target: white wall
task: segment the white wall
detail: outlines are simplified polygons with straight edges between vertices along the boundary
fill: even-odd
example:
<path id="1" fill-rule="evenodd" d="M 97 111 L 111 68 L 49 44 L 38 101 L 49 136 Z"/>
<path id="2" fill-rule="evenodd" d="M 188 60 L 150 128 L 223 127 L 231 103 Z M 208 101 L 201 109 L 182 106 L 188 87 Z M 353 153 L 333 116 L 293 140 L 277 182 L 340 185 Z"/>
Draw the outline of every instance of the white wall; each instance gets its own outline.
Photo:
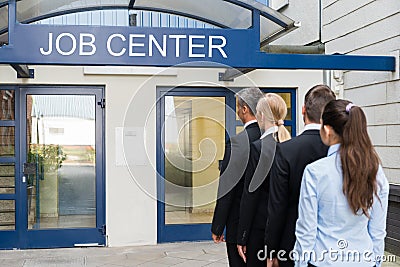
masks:
<path id="1" fill-rule="evenodd" d="M 313 0 L 290 0 L 288 5 L 280 10 L 279 11 L 283 14 L 287 16 L 296 22 L 300 22 L 301 26 L 293 31 L 273 42 L 274 45 L 306 45 L 315 42 L 319 41 L 320 30 L 319 9 L 319 1 Z"/>
<path id="2" fill-rule="evenodd" d="M 365 0 L 355 1 L 333 0 L 323 0 L 323 27 L 322 36 L 326 46 L 326 50 L 328 54 L 334 53 L 372 55 L 389 55 L 396 56 L 399 61 L 400 43 L 400 0 Z M 366 72 L 346 71 L 342 73 L 343 85 L 343 97 L 352 101 L 356 104 L 362 106 L 367 116 L 370 136 L 382 160 L 383 166 L 390 182 L 400 184 L 400 85 L 399 68 L 397 62 L 397 71 L 393 73 L 389 72 Z"/>
<path id="3" fill-rule="evenodd" d="M 155 107 L 157 86 L 176 86 L 180 85 L 193 86 L 236 86 L 244 87 L 257 85 L 261 87 L 288 88 L 297 88 L 297 108 L 298 132 L 303 128 L 301 109 L 305 92 L 314 85 L 322 82 L 322 71 L 306 71 L 258 70 L 236 79 L 235 82 L 218 82 L 218 73 L 222 70 L 212 69 L 175 69 L 169 70 L 161 75 L 151 75 L 156 72 L 151 68 L 107 67 L 97 67 L 29 66 L 35 68 L 35 79 L 16 79 L 16 73 L 10 66 L 0 66 L 0 80 L 2 84 L 15 84 L 68 85 L 104 85 L 106 94 L 106 210 L 108 242 L 109 246 L 120 246 L 146 244 L 155 244 L 157 240 L 157 225 L 156 188 L 156 175 L 155 171 L 156 161 L 156 118 Z M 124 140 L 128 144 L 127 159 L 131 167 L 131 174 L 126 166 L 121 166 L 116 157 L 116 128 L 123 127 L 129 127 L 126 133 L 133 138 Z M 145 136 L 147 156 L 137 145 L 132 146 L 128 142 L 135 142 L 133 136 L 140 136 L 143 127 Z M 135 158 L 132 154 L 140 157 Z"/>

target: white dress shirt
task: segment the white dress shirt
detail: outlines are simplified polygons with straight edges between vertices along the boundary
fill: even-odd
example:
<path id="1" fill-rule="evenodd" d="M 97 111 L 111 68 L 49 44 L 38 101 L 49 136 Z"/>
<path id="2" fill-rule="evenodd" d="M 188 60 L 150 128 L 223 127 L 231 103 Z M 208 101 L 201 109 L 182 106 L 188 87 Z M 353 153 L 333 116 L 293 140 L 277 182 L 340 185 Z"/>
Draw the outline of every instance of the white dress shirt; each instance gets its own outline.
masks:
<path id="1" fill-rule="evenodd" d="M 257 123 L 257 120 L 251 120 L 247 122 L 244 124 L 244 129 L 248 126 L 253 123 Z"/>
<path id="2" fill-rule="evenodd" d="M 304 126 L 303 132 L 309 130 L 320 130 L 321 128 L 321 124 L 311 123 L 306 125 L 305 124 L 305 128 Z"/>
<path id="3" fill-rule="evenodd" d="M 278 126 L 273 126 L 269 128 L 262 134 L 263 135 L 259 138 L 261 139 L 265 138 L 268 135 L 273 133 L 278 132 L 278 128 L 279 130 Z"/>

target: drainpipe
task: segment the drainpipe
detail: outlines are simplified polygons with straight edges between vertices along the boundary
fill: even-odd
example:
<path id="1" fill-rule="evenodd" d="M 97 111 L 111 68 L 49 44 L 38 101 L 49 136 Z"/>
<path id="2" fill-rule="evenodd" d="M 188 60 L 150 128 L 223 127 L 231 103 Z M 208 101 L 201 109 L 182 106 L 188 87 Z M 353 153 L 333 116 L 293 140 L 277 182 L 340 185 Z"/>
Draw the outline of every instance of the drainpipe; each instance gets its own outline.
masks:
<path id="1" fill-rule="evenodd" d="M 332 71 L 330 70 L 323 70 L 323 84 L 328 85 L 331 89 L 332 87 Z M 319 42 L 322 43 L 322 0 L 319 0 Z"/>

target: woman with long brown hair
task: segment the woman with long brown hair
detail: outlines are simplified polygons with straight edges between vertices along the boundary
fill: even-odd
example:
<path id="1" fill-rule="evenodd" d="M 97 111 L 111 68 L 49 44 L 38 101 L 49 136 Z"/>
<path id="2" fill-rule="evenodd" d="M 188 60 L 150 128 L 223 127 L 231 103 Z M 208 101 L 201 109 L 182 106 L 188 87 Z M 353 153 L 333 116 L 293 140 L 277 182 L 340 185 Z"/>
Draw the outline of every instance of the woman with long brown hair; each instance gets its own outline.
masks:
<path id="1" fill-rule="evenodd" d="M 365 115 L 361 108 L 346 100 L 333 100 L 325 106 L 322 116 L 322 126 L 320 132 L 322 140 L 329 147 L 328 156 L 307 166 L 303 175 L 299 206 L 299 216 L 296 226 L 296 243 L 294 251 L 296 266 L 364 266 L 381 266 L 380 260 L 384 252 L 384 244 L 389 187 L 388 182 L 380 165 L 380 161 L 368 135 Z"/>

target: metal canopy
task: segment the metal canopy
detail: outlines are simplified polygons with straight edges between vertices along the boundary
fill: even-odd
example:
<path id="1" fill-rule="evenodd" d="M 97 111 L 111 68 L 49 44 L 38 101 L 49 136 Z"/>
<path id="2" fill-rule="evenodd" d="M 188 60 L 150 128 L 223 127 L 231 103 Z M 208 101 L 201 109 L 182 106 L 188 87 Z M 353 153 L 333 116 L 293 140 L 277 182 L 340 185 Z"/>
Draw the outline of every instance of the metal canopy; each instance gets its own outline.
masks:
<path id="1" fill-rule="evenodd" d="M 201 67 L 252 69 L 316 69 L 341 70 L 396 71 L 395 56 L 335 55 L 279 54 L 271 54 L 260 51 L 260 39 L 262 44 L 294 28 L 293 21 L 252 0 L 130 0 L 86 0 L 72 1 L 68 0 L 10 0 L 1 9 L 8 8 L 9 43 L 0 47 L 0 64 L 30 65 L 95 65 L 100 66 L 109 65 L 120 66 Z M 112 8 L 123 7 L 162 11 L 175 14 L 185 14 L 189 17 L 195 17 L 221 26 L 221 28 L 161 28 L 113 26 L 97 26 L 37 25 L 20 23 L 22 17 L 27 21 L 42 18 L 56 14 L 64 14 L 92 8 Z"/>
<path id="2" fill-rule="evenodd" d="M 22 0 L 17 2 L 16 20 L 22 23 L 28 23 L 59 15 L 89 10 L 104 9 L 134 9 L 155 11 L 178 15 L 199 20 L 221 28 L 240 29 L 247 29 L 252 27 L 252 10 L 256 9 L 260 11 L 260 42 L 263 44 L 271 40 L 275 39 L 282 34 L 295 28 L 294 21 L 274 10 L 254 0 L 135 0 L 77 0 L 73 1 L 69 0 Z M 4 33 L 7 28 L 7 20 L 0 19 L 0 33 Z M 6 18 L 8 14 L 8 10 L 6 5 L 0 9 L 0 18 Z"/>

